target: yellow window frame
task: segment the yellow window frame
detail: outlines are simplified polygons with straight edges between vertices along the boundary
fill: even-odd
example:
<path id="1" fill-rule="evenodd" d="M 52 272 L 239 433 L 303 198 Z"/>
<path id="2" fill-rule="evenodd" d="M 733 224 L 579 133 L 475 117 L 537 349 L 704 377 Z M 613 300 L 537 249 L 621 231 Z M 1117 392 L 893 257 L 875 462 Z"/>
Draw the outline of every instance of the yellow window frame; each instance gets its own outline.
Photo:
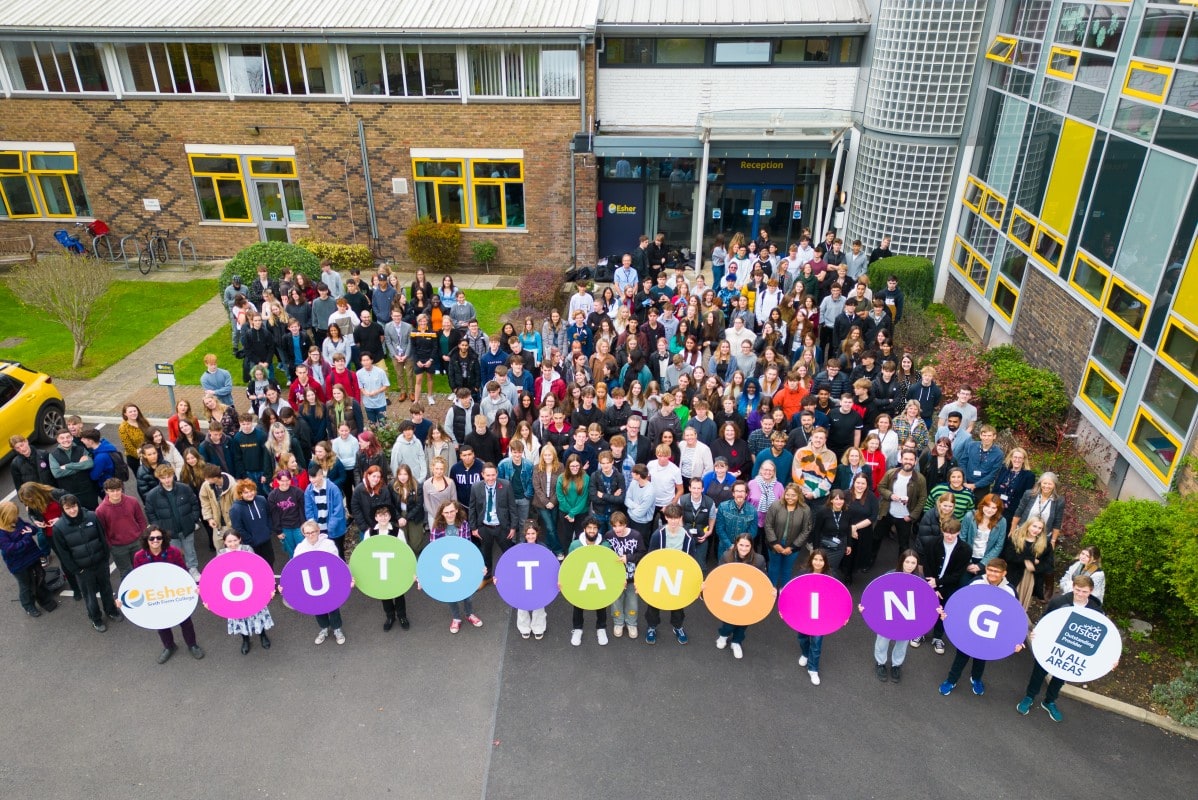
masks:
<path id="1" fill-rule="evenodd" d="M 1167 322 L 1158 347 L 1157 354 L 1160 359 L 1174 368 L 1182 375 L 1188 378 L 1192 382 L 1198 385 L 1198 376 L 1188 367 L 1184 366 L 1171 357 L 1165 349 L 1165 345 L 1171 335 L 1175 330 L 1181 335 L 1186 336 L 1198 343 L 1198 333 L 1185 324 L 1176 317 L 1171 315 Z"/>
<path id="2" fill-rule="evenodd" d="M 1151 302 L 1148 297 L 1130 286 L 1117 275 L 1112 274 L 1104 294 L 1102 309 L 1104 316 L 1130 334 L 1136 339 L 1140 338 L 1148 318 L 1147 310 Z M 1145 310 L 1138 328 L 1134 327 L 1121 317 L 1110 310 L 1109 305 L 1113 291 L 1116 286 L 1120 287 L 1123 291 L 1130 295 L 1142 305 Z"/>
<path id="3" fill-rule="evenodd" d="M 25 173 L 5 172 L 2 176 L 7 179 L 19 178 L 24 180 L 33 202 L 36 211 L 31 214 L 15 214 L 12 210 L 2 183 L 0 181 L 0 201 L 3 205 L 8 219 L 22 219 L 39 218 L 43 216 L 38 205 L 40 197 L 40 189 L 35 187 L 29 174 Z"/>
<path id="4" fill-rule="evenodd" d="M 28 166 L 28 172 L 33 175 L 78 174 L 78 160 L 77 153 L 73 151 L 31 151 L 26 154 L 26 163 Z M 56 157 L 69 156 L 72 162 L 72 167 L 69 169 L 38 169 L 33 166 L 33 160 L 35 156 L 52 156 Z"/>
<path id="5" fill-rule="evenodd" d="M 1181 460 L 1178 456 L 1182 447 L 1179 440 L 1149 412 L 1141 406 L 1137 409 L 1128 440 L 1128 444 L 1146 466 L 1167 485 Z M 1175 451 L 1175 455 L 1167 472 L 1162 472 L 1146 453 L 1135 443 L 1135 434 L 1139 427 L 1142 420 L 1146 420 L 1172 445 Z"/>
<path id="6" fill-rule="evenodd" d="M 0 156 L 15 156 L 17 163 L 16 168 L 8 169 L 0 167 L 0 174 L 9 175 L 20 174 L 24 174 L 23 163 L 23 151 L 10 150 L 8 151 L 0 151 Z"/>
<path id="7" fill-rule="evenodd" d="M 473 159 L 469 165 L 471 189 L 470 194 L 470 217 L 472 226 L 476 228 L 491 229 L 508 229 L 507 195 L 503 188 L 510 184 L 524 184 L 525 174 L 524 159 Z M 501 218 L 502 222 L 498 224 L 485 224 L 480 222 L 478 218 L 478 204 L 476 200 L 475 188 L 480 186 L 495 186 L 500 187 Z M 488 177 L 482 178 L 473 176 L 473 170 L 475 162 L 483 163 L 510 164 L 518 165 L 520 169 L 520 177 Z"/>
<path id="8" fill-rule="evenodd" d="M 1174 67 L 1133 60 L 1128 65 L 1122 90 L 1124 95 L 1156 103 L 1163 103 L 1170 87 L 1174 71 Z M 1133 77 L 1138 72 L 1144 72 L 1164 76 L 1164 84 L 1159 94 L 1154 94 L 1138 89 L 1131 88 L 1130 83 Z"/>
<path id="9" fill-rule="evenodd" d="M 1017 287 L 1008 279 L 1000 273 L 997 278 L 995 290 L 994 294 L 991 298 L 991 305 L 999 314 L 1004 319 L 1010 324 L 1013 323 L 1013 316 L 1017 307 L 1020 293 L 1020 289 Z M 998 286 L 1003 286 L 1014 295 L 1015 302 L 1010 314 L 997 303 Z"/>
<path id="10" fill-rule="evenodd" d="M 1012 63 L 1017 44 L 1017 40 L 1013 37 L 1002 35 L 997 35 L 993 40 L 986 52 L 986 58 L 1001 64 L 1007 64 Z"/>
<path id="11" fill-rule="evenodd" d="M 969 174 L 962 196 L 962 203 L 968 208 L 977 213 L 981 214 L 981 210 L 984 206 L 986 193 L 987 195 L 988 188 L 973 176 Z M 976 189 L 976 194 L 977 200 L 976 205 L 970 201 L 971 188 Z"/>
<path id="12" fill-rule="evenodd" d="M 1074 80 L 1080 65 L 1080 59 L 1081 51 L 1054 45 L 1050 50 L 1046 68 L 1046 74 L 1071 81 Z M 1052 66 L 1054 56 L 1061 56 L 1072 59 L 1072 68 L 1069 72 Z"/>
<path id="13" fill-rule="evenodd" d="M 72 219 L 78 216 L 70 189 L 66 182 L 65 175 L 70 174 L 78 174 L 71 172 L 60 172 L 43 171 L 32 174 L 38 179 L 34 182 L 37 188 L 38 194 L 45 212 L 44 216 L 48 218 L 55 218 Z M 69 213 L 61 214 L 51 213 L 49 204 L 46 199 L 45 190 L 42 184 L 42 179 L 56 178 L 61 184 L 69 209 Z"/>
<path id="14" fill-rule="evenodd" d="M 1070 274 L 1069 283 L 1085 297 L 1091 300 L 1095 306 L 1101 309 L 1104 303 L 1106 293 L 1110 283 L 1111 271 L 1079 249 L 1075 257 L 1074 267 Z M 1098 296 L 1094 296 L 1077 281 L 1078 265 L 1083 262 L 1089 268 L 1103 276 L 1103 284 Z"/>
<path id="15" fill-rule="evenodd" d="M 1008 232 L 1012 241 L 1018 246 L 1030 254 L 1034 254 L 1034 246 L 1036 239 L 1036 233 L 1039 226 L 1038 220 L 1016 205 L 1013 210 L 1011 222 L 1008 227 Z M 1030 239 L 1027 243 L 1018 238 L 1014 232 L 1014 228 L 1017 220 L 1023 220 L 1031 227 Z"/>
<path id="16" fill-rule="evenodd" d="M 193 177 L 210 180 L 215 199 L 220 223 L 240 223 L 253 222 L 253 217 L 248 198 L 248 194 L 242 170 L 241 157 L 233 154 L 207 153 L 188 153 L 189 165 Z M 217 180 L 229 182 L 236 180 L 240 185 L 243 204 L 246 209 L 246 217 L 233 217 L 227 216 Z M 201 158 L 220 158 L 231 159 L 237 164 L 237 171 L 219 172 L 197 170 L 195 161 Z"/>
<path id="17" fill-rule="evenodd" d="M 467 163 L 464 158 L 418 158 L 412 160 L 413 177 L 414 183 L 422 183 L 433 184 L 434 188 L 433 194 L 435 215 L 434 222 L 441 222 L 440 193 L 439 189 L 442 184 L 452 185 L 461 187 L 464 200 L 468 205 L 464 210 L 464 217 L 473 220 L 474 210 L 473 198 L 468 196 L 466 189 Z M 424 163 L 440 163 L 451 162 L 459 165 L 459 177 L 428 176 L 423 177 L 418 175 L 418 165 Z M 465 221 L 460 225 L 465 228 Z"/>
<path id="18" fill-rule="evenodd" d="M 1085 404 L 1109 425 L 1113 426 L 1119 407 L 1123 398 L 1123 387 L 1116 381 L 1099 365 L 1091 358 L 1087 364 L 1087 368 L 1083 375 L 1078 394 Z M 1109 415 L 1085 393 L 1085 388 L 1092 373 L 1095 374 L 1114 390 L 1117 397 L 1114 407 Z"/>
<path id="19" fill-rule="evenodd" d="M 240 157 L 234 154 L 210 153 L 192 153 L 188 155 L 190 171 L 193 177 L 215 177 L 219 178 L 242 177 L 242 169 Z M 221 172 L 216 172 L 197 169 L 196 164 L 196 159 L 215 158 L 232 159 L 237 165 L 237 171 Z"/>
<path id="20" fill-rule="evenodd" d="M 248 158 L 249 175 L 253 178 L 276 179 L 296 179 L 298 175 L 296 159 L 292 157 L 269 157 L 253 156 Z M 289 173 L 277 172 L 260 172 L 255 169 L 256 163 L 287 163 L 291 169 Z"/>
<path id="21" fill-rule="evenodd" d="M 950 263 L 981 293 L 985 293 L 985 283 L 988 283 L 991 265 L 984 259 L 966 242 L 959 235 L 954 238 L 954 247 L 950 254 Z M 985 268 L 986 278 L 983 284 L 979 284 L 973 276 L 973 268 L 975 264 L 979 264 Z M 958 246 L 965 252 L 964 264 L 958 263 L 955 257 Z"/>
<path id="22" fill-rule="evenodd" d="M 1007 200 L 996 192 L 988 189 L 982 200 L 981 208 L 978 212 L 980 216 L 1001 230 L 1002 226 L 1002 218 L 1005 214 Z M 988 204 L 990 200 L 996 201 L 999 205 L 999 211 L 998 218 L 991 216 L 988 212 Z"/>
<path id="23" fill-rule="evenodd" d="M 1065 248 L 1065 238 L 1039 223 L 1036 228 L 1031 255 L 1042 264 L 1055 272 L 1059 271 Z M 1044 238 L 1050 239 L 1058 245 L 1058 255 L 1055 263 L 1050 261 L 1041 255 L 1039 251 L 1040 241 Z"/>

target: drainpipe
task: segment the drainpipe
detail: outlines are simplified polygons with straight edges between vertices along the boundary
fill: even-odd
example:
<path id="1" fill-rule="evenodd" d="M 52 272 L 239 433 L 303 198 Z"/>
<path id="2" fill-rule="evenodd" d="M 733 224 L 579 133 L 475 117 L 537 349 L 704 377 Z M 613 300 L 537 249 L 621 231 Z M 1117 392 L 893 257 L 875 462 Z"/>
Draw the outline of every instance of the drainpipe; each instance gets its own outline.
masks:
<path id="1" fill-rule="evenodd" d="M 377 249 L 379 238 L 373 193 L 364 127 L 364 122 L 359 118 L 358 123 L 358 132 L 365 185 L 368 220 L 373 249 Z"/>
<path id="2" fill-rule="evenodd" d="M 576 163 L 575 142 L 572 138 L 569 144 L 570 159 L 571 205 L 571 268 L 577 267 L 577 215 L 576 178 Z"/>

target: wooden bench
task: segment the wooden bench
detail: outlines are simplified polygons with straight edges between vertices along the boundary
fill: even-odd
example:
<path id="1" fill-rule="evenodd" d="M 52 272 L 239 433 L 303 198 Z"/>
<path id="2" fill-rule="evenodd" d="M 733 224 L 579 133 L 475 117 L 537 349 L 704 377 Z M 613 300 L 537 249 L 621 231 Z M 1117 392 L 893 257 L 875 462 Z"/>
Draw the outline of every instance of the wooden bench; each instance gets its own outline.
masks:
<path id="1" fill-rule="evenodd" d="M 13 237 L 0 237 L 0 264 L 29 262 L 36 263 L 37 257 L 33 237 L 30 235 Z"/>

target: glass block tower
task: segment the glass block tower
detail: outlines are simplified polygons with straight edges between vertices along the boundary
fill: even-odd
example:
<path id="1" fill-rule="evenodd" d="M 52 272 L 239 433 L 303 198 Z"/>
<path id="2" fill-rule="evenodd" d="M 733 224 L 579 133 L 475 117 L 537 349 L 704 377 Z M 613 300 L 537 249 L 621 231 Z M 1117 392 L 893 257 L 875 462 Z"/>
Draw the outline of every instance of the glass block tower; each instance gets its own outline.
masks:
<path id="1" fill-rule="evenodd" d="M 873 245 L 885 234 L 892 235 L 894 252 L 934 257 L 951 189 L 950 185 L 964 125 L 986 7 L 986 0 L 882 0 L 875 27 L 874 50 L 856 170 L 854 176 L 846 239 L 858 238 Z"/>

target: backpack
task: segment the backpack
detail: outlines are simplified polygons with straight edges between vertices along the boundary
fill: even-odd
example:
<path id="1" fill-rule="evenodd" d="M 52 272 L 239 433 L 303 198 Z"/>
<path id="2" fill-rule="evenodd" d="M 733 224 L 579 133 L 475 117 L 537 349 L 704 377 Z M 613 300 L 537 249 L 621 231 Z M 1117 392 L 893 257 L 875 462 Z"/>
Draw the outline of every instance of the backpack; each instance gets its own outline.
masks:
<path id="1" fill-rule="evenodd" d="M 109 455 L 113 466 L 113 475 L 124 483 L 130 479 L 131 473 L 126 459 L 120 454 Z"/>

